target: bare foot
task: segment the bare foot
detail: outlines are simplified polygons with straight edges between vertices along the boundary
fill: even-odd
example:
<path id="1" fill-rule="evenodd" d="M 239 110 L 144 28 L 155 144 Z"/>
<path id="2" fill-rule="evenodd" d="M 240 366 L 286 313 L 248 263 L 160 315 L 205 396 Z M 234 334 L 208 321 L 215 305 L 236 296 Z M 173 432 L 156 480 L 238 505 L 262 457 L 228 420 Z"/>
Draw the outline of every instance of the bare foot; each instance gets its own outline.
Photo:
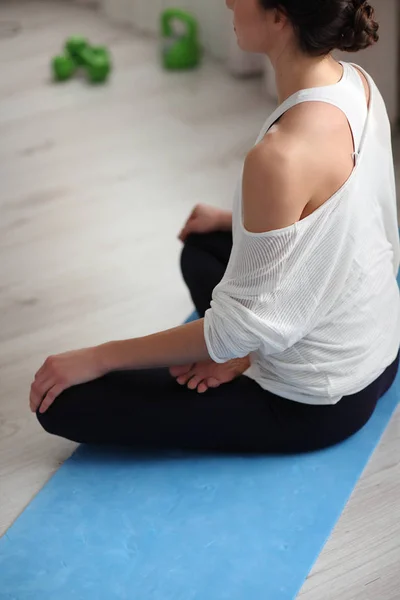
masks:
<path id="1" fill-rule="evenodd" d="M 171 375 L 175 378 L 180 385 L 185 385 L 192 390 L 196 390 L 200 393 L 204 393 L 210 388 L 216 388 L 223 384 L 231 381 L 243 374 L 250 367 L 250 361 L 247 356 L 246 358 L 234 359 L 226 363 L 220 364 L 210 360 L 182 366 L 172 367 L 170 370 Z"/>

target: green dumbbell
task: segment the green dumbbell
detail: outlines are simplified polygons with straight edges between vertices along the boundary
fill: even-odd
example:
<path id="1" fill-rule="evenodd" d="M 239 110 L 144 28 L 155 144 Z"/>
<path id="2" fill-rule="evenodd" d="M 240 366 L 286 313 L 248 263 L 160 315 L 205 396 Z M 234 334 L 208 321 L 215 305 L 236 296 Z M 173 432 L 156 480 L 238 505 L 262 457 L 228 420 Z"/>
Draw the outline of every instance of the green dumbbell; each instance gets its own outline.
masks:
<path id="1" fill-rule="evenodd" d="M 86 39 L 80 36 L 73 36 L 68 39 L 65 44 L 65 54 L 54 57 L 52 61 L 52 68 L 53 76 L 56 81 L 65 81 L 70 79 L 74 74 L 79 66 L 83 64 L 81 56 L 83 51 L 88 45 L 88 43 Z"/>
<path id="2" fill-rule="evenodd" d="M 76 65 L 69 55 L 60 55 L 53 58 L 52 63 L 52 70 L 54 79 L 58 81 L 65 81 L 70 79 L 74 74 L 76 69 Z"/>
<path id="3" fill-rule="evenodd" d="M 52 60 L 52 68 L 54 79 L 58 81 L 65 81 L 71 78 L 74 73 L 79 69 L 86 69 L 89 81 L 93 83 L 102 83 L 106 81 L 111 70 L 111 58 L 108 49 L 103 46 L 91 46 L 86 38 L 79 36 L 72 36 L 65 42 L 65 54 L 57 56 Z"/>
<path id="4" fill-rule="evenodd" d="M 83 51 L 82 56 L 84 63 L 84 68 L 86 68 L 89 80 L 93 83 L 102 83 L 106 81 L 111 71 L 111 59 L 107 48 L 100 46 L 88 47 Z"/>
<path id="5" fill-rule="evenodd" d="M 65 44 L 65 49 L 66 53 L 70 56 L 77 66 L 83 66 L 84 64 L 83 53 L 89 46 L 87 39 L 81 36 L 72 36 L 68 38 Z"/>

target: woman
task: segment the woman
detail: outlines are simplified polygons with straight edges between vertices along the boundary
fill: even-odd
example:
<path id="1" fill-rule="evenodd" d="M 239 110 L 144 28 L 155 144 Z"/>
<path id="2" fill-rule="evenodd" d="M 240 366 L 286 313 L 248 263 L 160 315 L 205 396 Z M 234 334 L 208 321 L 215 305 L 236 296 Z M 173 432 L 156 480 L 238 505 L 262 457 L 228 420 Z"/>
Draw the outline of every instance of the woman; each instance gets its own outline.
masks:
<path id="1" fill-rule="evenodd" d="M 393 163 L 389 122 L 382 97 L 370 76 L 358 67 L 334 61 L 330 53 L 335 49 L 358 51 L 378 41 L 374 11 L 365 0 L 228 0 L 241 49 L 267 54 L 275 70 L 280 103 L 263 128 L 254 148 L 247 154 L 231 214 L 205 207 L 197 207 L 183 230 L 182 271 L 201 319 L 192 323 L 151 336 L 116 342 L 50 357 L 38 371 L 31 389 L 30 405 L 46 431 L 81 442 L 126 444 L 137 447 L 178 448 L 215 451 L 300 452 L 315 450 L 340 442 L 360 430 L 369 420 L 381 395 L 391 386 L 397 371 L 400 334 L 400 305 L 396 276 L 400 262 Z"/>

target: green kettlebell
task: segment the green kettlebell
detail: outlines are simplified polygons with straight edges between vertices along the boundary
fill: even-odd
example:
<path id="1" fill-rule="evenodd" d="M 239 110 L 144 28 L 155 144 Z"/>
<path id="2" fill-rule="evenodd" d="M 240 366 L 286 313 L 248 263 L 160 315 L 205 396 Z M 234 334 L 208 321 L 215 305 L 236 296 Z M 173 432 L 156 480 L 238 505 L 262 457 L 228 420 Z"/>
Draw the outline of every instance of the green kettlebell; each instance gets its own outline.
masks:
<path id="1" fill-rule="evenodd" d="M 163 49 L 162 56 L 164 68 L 171 70 L 191 69 L 199 65 L 201 58 L 201 50 L 198 33 L 198 25 L 194 17 L 183 10 L 171 8 L 163 12 L 161 16 L 161 31 L 163 42 Z M 186 28 L 186 32 L 182 34 L 177 33 L 173 22 L 181 23 Z"/>

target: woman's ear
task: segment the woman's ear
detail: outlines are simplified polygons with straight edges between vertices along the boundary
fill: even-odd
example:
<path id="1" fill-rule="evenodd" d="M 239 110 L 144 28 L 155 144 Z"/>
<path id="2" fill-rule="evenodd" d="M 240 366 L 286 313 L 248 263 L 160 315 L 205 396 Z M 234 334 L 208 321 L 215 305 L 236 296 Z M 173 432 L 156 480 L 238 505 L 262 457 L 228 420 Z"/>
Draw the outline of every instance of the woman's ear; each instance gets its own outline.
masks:
<path id="1" fill-rule="evenodd" d="M 282 26 L 286 25 L 287 21 L 288 21 L 288 17 L 285 11 L 281 8 L 275 8 L 274 11 L 274 22 L 275 24 L 279 24 Z"/>

